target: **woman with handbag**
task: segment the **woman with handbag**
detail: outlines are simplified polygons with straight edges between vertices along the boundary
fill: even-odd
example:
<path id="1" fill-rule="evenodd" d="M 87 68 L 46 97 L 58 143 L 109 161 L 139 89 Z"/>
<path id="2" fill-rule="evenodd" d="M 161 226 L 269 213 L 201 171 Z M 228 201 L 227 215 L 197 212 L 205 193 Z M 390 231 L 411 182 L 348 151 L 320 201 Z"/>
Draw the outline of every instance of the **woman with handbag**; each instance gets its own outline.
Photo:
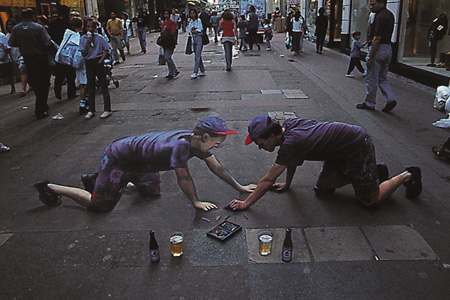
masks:
<path id="1" fill-rule="evenodd" d="M 191 75 L 191 79 L 197 79 L 198 76 L 206 76 L 205 72 L 205 68 L 202 59 L 201 55 L 203 47 L 202 35 L 203 33 L 203 26 L 201 21 L 198 17 L 198 13 L 195 9 L 191 9 L 190 12 L 191 21 L 189 24 L 189 33 L 193 39 L 193 45 L 195 55 L 194 62 L 193 74 Z M 200 73 L 198 72 L 200 69 Z"/>
<path id="2" fill-rule="evenodd" d="M 175 63 L 172 58 L 173 53 L 175 48 L 177 36 L 176 35 L 176 24 L 170 17 L 170 11 L 165 9 L 164 14 L 164 21 L 161 28 L 161 37 L 168 32 L 171 32 L 174 43 L 168 43 L 168 45 L 163 45 L 164 53 L 164 58 L 168 66 L 168 74 L 164 77 L 168 79 L 172 79 L 176 77 L 180 73 Z"/>
<path id="3" fill-rule="evenodd" d="M 231 11 L 227 9 L 222 15 L 222 19 L 220 21 L 218 30 L 219 32 L 223 30 L 222 38 L 221 40 L 224 48 L 226 65 L 226 71 L 231 71 L 232 57 L 232 48 L 235 43 L 239 44 L 237 28 L 234 15 Z"/>

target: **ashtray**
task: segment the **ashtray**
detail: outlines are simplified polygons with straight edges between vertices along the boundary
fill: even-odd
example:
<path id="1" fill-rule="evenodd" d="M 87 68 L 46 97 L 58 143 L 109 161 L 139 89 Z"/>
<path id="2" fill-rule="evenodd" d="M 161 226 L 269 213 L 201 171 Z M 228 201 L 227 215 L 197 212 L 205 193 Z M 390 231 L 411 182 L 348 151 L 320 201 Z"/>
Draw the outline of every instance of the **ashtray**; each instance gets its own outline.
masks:
<path id="1" fill-rule="evenodd" d="M 224 241 L 236 232 L 242 229 L 243 228 L 239 225 L 228 221 L 223 222 L 207 232 L 207 235 L 218 239 Z"/>

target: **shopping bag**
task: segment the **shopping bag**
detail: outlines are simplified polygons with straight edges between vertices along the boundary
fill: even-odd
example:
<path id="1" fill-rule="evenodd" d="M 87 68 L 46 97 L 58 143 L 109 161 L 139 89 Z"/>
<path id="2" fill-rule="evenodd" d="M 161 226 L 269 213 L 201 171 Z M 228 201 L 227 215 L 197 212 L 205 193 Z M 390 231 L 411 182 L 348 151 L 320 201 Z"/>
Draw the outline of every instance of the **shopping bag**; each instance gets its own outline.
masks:
<path id="1" fill-rule="evenodd" d="M 192 37 L 190 35 L 187 39 L 185 54 L 189 55 L 193 53 L 194 52 L 193 45 Z"/>

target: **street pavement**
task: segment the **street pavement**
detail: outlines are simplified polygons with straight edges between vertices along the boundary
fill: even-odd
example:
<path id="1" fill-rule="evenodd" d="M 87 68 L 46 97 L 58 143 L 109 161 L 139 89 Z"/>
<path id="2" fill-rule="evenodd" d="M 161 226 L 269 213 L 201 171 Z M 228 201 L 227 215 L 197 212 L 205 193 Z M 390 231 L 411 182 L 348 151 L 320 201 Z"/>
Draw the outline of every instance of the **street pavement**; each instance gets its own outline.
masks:
<path id="1" fill-rule="evenodd" d="M 148 52 L 140 55 L 137 38 L 131 41 L 132 53 L 125 62 L 114 67 L 113 74 L 120 82 L 119 88 L 110 85 L 113 115 L 101 121 L 102 95 L 97 93 L 97 117 L 86 121 L 78 112 L 78 100 L 59 100 L 50 92 L 50 115 L 63 114 L 63 120 L 47 119 L 36 121 L 33 114 L 34 96 L 7 95 L 9 86 L 0 86 L 0 141 L 11 147 L 11 151 L 0 155 L 0 262 L 0 299 L 447 299 L 450 292 L 450 260 L 449 165 L 435 158 L 430 147 L 443 143 L 449 136 L 449 130 L 433 127 L 431 123 L 445 116 L 433 108 L 434 89 L 394 75 L 388 76 L 399 105 L 390 113 L 381 113 L 384 104 L 380 93 L 376 112 L 356 110 L 355 105 L 363 101 L 365 93 L 364 78 L 354 70 L 355 78 L 345 78 L 349 57 L 326 48 L 323 55 L 315 54 L 315 44 L 306 41 L 301 56 L 294 56 L 284 45 L 284 34 L 275 34 L 271 51 L 236 52 L 231 72 L 226 72 L 222 45 L 211 43 L 205 47 L 203 55 L 207 77 L 191 80 L 193 57 L 183 54 L 187 34 L 180 33 L 180 44 L 173 55 L 181 73 L 175 80 L 166 80 L 167 66 L 157 66 L 156 32 L 147 36 Z M 321 162 L 306 162 L 298 170 L 290 191 L 282 194 L 270 192 L 247 211 L 234 213 L 223 209 L 208 212 L 196 211 L 177 185 L 174 172 L 162 172 L 161 197 L 146 200 L 131 192 L 126 193 L 112 212 L 100 214 L 89 212 L 65 197 L 61 206 L 56 208 L 43 206 L 33 185 L 38 180 L 48 179 L 58 183 L 81 187 L 80 174 L 96 171 L 104 148 L 117 138 L 146 132 L 193 128 L 197 121 L 209 116 L 221 116 L 238 135 L 228 137 L 214 153 L 241 184 L 256 183 L 273 164 L 276 154 L 259 150 L 254 144 L 244 146 L 248 123 L 254 116 L 267 113 L 281 118 L 293 115 L 325 121 L 338 121 L 362 126 L 374 139 L 378 161 L 387 163 L 391 176 L 401 172 L 410 164 L 422 167 L 424 190 L 417 200 L 407 200 L 403 186 L 378 208 L 366 209 L 359 205 L 350 186 L 339 189 L 333 196 L 319 197 L 311 191 L 321 167 Z M 234 198 L 245 199 L 246 194 L 240 194 L 214 176 L 199 159 L 191 159 L 189 168 L 201 200 L 214 202 L 221 208 Z M 225 243 L 206 236 L 206 232 L 226 219 L 243 227 Z M 262 229 L 271 230 L 274 235 L 273 252 L 266 258 L 258 254 L 257 234 Z M 293 262 L 281 262 L 281 248 L 285 228 L 292 228 L 294 245 Z M 169 249 L 169 234 L 179 230 L 185 235 L 184 254 L 179 258 L 172 258 Z M 157 264 L 150 263 L 148 247 L 150 229 L 155 229 L 162 260 Z"/>

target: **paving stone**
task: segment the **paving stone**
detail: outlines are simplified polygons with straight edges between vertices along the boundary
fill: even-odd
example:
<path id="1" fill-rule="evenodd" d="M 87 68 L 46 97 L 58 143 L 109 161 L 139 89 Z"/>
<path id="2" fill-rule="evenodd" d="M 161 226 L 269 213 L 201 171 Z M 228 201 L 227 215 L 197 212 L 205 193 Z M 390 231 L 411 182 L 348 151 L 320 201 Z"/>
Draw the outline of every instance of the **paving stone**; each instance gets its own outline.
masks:
<path id="1" fill-rule="evenodd" d="M 281 260 L 282 246 L 285 235 L 285 228 L 272 228 L 268 229 L 246 229 L 246 235 L 248 254 L 249 262 L 261 264 L 278 263 L 285 263 Z M 301 228 L 291 228 L 292 232 L 293 248 L 293 254 L 291 263 L 300 262 L 310 262 L 311 260 L 308 250 Z M 268 230 L 272 232 L 274 236 L 271 253 L 267 256 L 261 256 L 259 253 L 259 246 L 258 235 L 261 230 Z"/>
<path id="2" fill-rule="evenodd" d="M 302 90 L 298 89 L 283 89 L 282 91 L 285 95 L 287 99 L 307 99 L 309 98 Z"/>
<path id="3" fill-rule="evenodd" d="M 0 234 L 0 246 L 4 245 L 7 242 L 9 238 L 13 236 L 13 234 Z"/>
<path id="4" fill-rule="evenodd" d="M 305 229 L 306 236 L 315 261 L 348 261 L 373 260 L 374 254 L 366 239 L 358 227 L 322 227 Z"/>
<path id="5" fill-rule="evenodd" d="M 261 93 L 264 94 L 282 94 L 282 91 L 280 90 L 261 90 Z"/>
<path id="6" fill-rule="evenodd" d="M 362 227 L 362 230 L 377 254 L 380 260 L 434 260 L 438 258 L 431 248 L 420 234 L 420 233 L 409 227 L 400 225 L 396 225 L 392 226 Z"/>

